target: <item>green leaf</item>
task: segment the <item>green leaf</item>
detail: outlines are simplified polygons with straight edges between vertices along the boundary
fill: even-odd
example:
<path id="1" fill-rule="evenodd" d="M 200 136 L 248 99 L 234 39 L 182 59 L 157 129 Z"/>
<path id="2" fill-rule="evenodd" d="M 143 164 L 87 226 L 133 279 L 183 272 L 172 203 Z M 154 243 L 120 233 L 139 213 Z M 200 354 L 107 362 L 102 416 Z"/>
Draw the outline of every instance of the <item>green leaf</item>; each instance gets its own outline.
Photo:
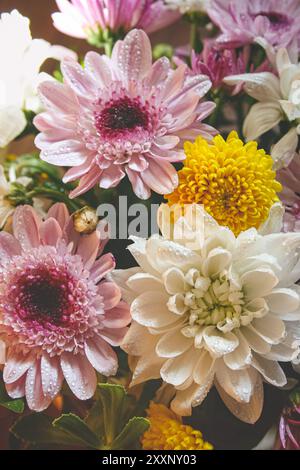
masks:
<path id="1" fill-rule="evenodd" d="M 93 448 L 99 448 L 101 444 L 101 440 L 88 426 L 83 420 L 74 414 L 70 413 L 71 414 L 65 414 L 53 421 L 53 427 L 58 428 L 68 434 L 72 438 L 80 442 L 84 445 Z"/>
<path id="2" fill-rule="evenodd" d="M 73 436 L 71 437 L 65 432 L 57 428 L 54 428 L 52 424 L 52 419 L 47 415 L 39 413 L 35 413 L 21 418 L 12 426 L 11 431 L 16 437 L 32 444 L 41 446 L 46 445 L 48 447 L 52 445 L 57 446 L 77 447 L 78 446 L 83 447 L 81 440 L 75 439 Z"/>
<path id="3" fill-rule="evenodd" d="M 140 417 L 132 417 L 121 432 L 114 441 L 111 448 L 113 450 L 122 450 L 131 449 L 134 447 L 136 447 L 140 437 L 148 428 L 150 424 L 146 418 Z"/>
<path id="4" fill-rule="evenodd" d="M 2 375 L 1 374 L 0 383 L 0 406 L 4 407 L 13 412 L 16 413 L 20 414 L 24 412 L 24 407 L 25 407 L 23 399 L 16 399 L 14 400 L 9 397 L 6 392 L 4 384 L 2 379 Z"/>
<path id="5" fill-rule="evenodd" d="M 127 404 L 124 404 L 124 400 L 126 396 L 126 392 L 123 386 L 112 384 L 98 384 L 99 397 L 102 404 L 104 421 L 104 430 L 106 438 L 106 443 L 109 447 L 120 432 L 124 424 L 122 421 L 123 406 Z"/>
<path id="6" fill-rule="evenodd" d="M 104 424 L 104 419 L 103 408 L 102 404 L 99 399 L 93 405 L 84 421 L 91 430 L 98 436 L 104 436 L 105 431 Z"/>

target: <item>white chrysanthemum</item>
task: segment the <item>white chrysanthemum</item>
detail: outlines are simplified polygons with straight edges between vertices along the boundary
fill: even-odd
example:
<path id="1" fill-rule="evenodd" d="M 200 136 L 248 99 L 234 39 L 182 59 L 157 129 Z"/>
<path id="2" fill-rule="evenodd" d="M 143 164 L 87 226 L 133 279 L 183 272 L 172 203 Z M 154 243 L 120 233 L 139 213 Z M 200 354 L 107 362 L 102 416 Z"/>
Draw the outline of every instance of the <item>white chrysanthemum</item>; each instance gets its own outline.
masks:
<path id="1" fill-rule="evenodd" d="M 29 19 L 21 15 L 16 9 L 9 13 L 2 13 L 0 19 L 0 55 L 1 59 L 0 80 L 0 148 L 4 147 L 21 133 L 26 126 L 26 119 L 23 110 L 25 109 L 37 112 L 40 106 L 40 103 L 37 97 L 37 87 L 39 83 L 45 79 L 49 79 L 48 75 L 39 73 L 40 68 L 46 59 L 53 58 L 60 60 L 64 57 L 69 56 L 74 57 L 74 53 L 60 46 L 51 46 L 48 42 L 41 39 L 32 39 L 29 26 L 30 24 Z"/>
<path id="2" fill-rule="evenodd" d="M 168 6 L 172 9 L 178 10 L 183 14 L 195 12 L 206 12 L 208 6 L 209 0 L 165 0 L 166 5 Z"/>
<path id="3" fill-rule="evenodd" d="M 172 234 L 168 222 L 168 206 L 162 205 L 159 212 L 159 223 L 163 236 L 154 235 L 148 240 L 136 239 L 129 248 L 140 267 L 116 272 L 113 279 L 123 288 L 125 299 L 130 303 L 133 322 L 122 346 L 129 355 L 134 356 L 132 385 L 159 378 L 172 387 L 175 396 L 170 407 L 181 416 L 191 414 L 191 407 L 199 405 L 203 401 L 212 385 L 216 385 L 223 400 L 233 413 L 244 421 L 255 422 L 261 414 L 263 399 L 262 379 L 278 387 L 286 385 L 286 376 L 277 361 L 288 362 L 294 360 L 299 353 L 300 333 L 300 287 L 295 284 L 300 277 L 300 233 L 275 233 L 261 236 L 254 228 L 242 233 L 236 238 L 228 228 L 219 226 L 199 205 L 190 205 L 185 216 L 178 219 L 172 228 Z"/>
<path id="4" fill-rule="evenodd" d="M 300 129 L 300 63 L 292 63 L 286 49 L 280 49 L 277 53 L 276 57 L 269 46 L 265 45 L 268 55 L 272 54 L 275 57 L 270 57 L 278 71 L 278 76 L 270 72 L 252 73 L 238 75 L 227 77 L 224 82 L 230 85 L 244 84 L 244 88 L 247 93 L 258 101 L 251 109 L 244 122 L 244 133 L 248 140 L 255 140 L 266 132 L 277 126 L 281 121 L 288 120 L 292 126 L 288 133 L 283 136 L 272 149 L 272 156 L 277 167 L 288 166 L 295 154 L 298 144 Z"/>

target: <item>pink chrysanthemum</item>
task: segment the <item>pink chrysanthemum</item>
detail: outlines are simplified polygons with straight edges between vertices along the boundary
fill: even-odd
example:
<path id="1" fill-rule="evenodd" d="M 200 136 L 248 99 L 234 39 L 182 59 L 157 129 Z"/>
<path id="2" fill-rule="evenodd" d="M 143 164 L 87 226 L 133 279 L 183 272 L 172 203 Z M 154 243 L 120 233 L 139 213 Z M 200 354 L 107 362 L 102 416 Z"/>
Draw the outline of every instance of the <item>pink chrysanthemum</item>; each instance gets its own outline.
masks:
<path id="1" fill-rule="evenodd" d="M 280 170 L 277 175 L 277 179 L 281 182 L 283 189 L 279 196 L 284 203 L 286 209 L 284 217 L 283 230 L 286 232 L 300 232 L 300 154 L 296 153 L 294 158 L 288 167 Z"/>
<path id="2" fill-rule="evenodd" d="M 187 77 L 187 66 L 183 65 L 174 70 L 167 58 L 161 58 L 152 65 L 152 54 L 150 42 L 146 34 L 141 30 L 132 30 L 123 41 L 118 41 L 113 50 L 112 58 L 90 51 L 86 56 L 84 69 L 73 60 L 63 61 L 62 66 L 64 84 L 52 81 L 43 83 L 39 89 L 46 111 L 35 118 L 35 125 L 42 133 L 37 136 L 35 145 L 42 150 L 41 158 L 51 164 L 74 167 L 64 175 L 64 182 L 80 179 L 80 184 L 69 196 L 74 197 L 86 192 L 98 183 L 103 188 L 115 187 L 127 175 L 137 196 L 147 200 L 152 190 L 160 194 L 170 194 L 178 184 L 177 172 L 171 163 L 185 159 L 182 147 L 183 140 L 193 140 L 199 133 L 209 139 L 215 130 L 201 122 L 214 108 L 214 103 L 208 102 L 198 103 L 212 84 L 206 76 Z"/>
<path id="3" fill-rule="evenodd" d="M 111 254 L 100 255 L 106 243 L 101 241 L 98 232 L 87 235 L 79 235 L 73 228 L 73 223 L 64 204 L 56 204 L 49 210 L 46 220 L 42 221 L 30 206 L 20 206 L 15 212 L 13 220 L 13 235 L 4 232 L 0 232 L 0 251 L 1 255 L 0 268 L 0 339 L 6 344 L 6 357 L 3 374 L 8 394 L 14 398 L 25 396 L 29 407 L 38 412 L 48 407 L 61 388 L 64 378 L 77 398 L 84 400 L 93 396 L 96 386 L 96 374 L 94 369 L 107 376 L 114 375 L 118 366 L 117 356 L 111 346 L 118 346 L 125 335 L 130 318 L 128 307 L 121 299 L 120 289 L 113 283 L 104 278 L 114 267 L 116 262 Z"/>
<path id="4" fill-rule="evenodd" d="M 210 17 L 220 28 L 222 33 L 218 40 L 221 43 L 229 47 L 236 47 L 252 43 L 258 38 L 264 38 L 270 45 L 278 47 L 289 47 L 293 42 L 298 43 L 300 39 L 300 25 L 299 21 L 300 9 L 300 4 L 298 0 L 287 0 L 283 1 L 275 0 L 211 0 L 208 9 L 208 13 Z"/>
<path id="5" fill-rule="evenodd" d="M 52 15 L 54 26 L 61 32 L 74 37 L 81 38 L 86 38 L 90 31 L 97 33 L 98 29 L 103 30 L 109 30 L 116 33 L 129 31 L 136 27 L 143 29 L 147 32 L 151 33 L 167 26 L 177 20 L 181 15 L 177 12 L 173 11 L 165 4 L 163 0 L 65 0 L 56 0 L 60 12 L 57 12 Z"/>

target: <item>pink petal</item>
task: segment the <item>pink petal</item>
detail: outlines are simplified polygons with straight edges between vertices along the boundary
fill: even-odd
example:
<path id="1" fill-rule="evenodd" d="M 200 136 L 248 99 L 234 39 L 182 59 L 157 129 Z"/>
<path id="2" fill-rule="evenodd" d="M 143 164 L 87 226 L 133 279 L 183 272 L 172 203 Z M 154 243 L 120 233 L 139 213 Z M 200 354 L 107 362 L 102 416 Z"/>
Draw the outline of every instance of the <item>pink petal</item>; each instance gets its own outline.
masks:
<path id="1" fill-rule="evenodd" d="M 131 317 L 129 305 L 125 301 L 121 301 L 117 306 L 113 308 L 106 312 L 104 318 L 100 320 L 102 325 L 108 328 L 122 328 L 128 325 L 131 321 Z"/>
<path id="2" fill-rule="evenodd" d="M 81 235 L 78 244 L 76 253 L 82 258 L 82 261 L 86 269 L 90 269 L 93 265 L 95 261 L 98 254 L 100 239 L 100 233 L 96 231 L 89 235 Z"/>
<path id="3" fill-rule="evenodd" d="M 158 85 L 166 80 L 171 69 L 170 61 L 165 57 L 161 57 L 163 58 L 158 59 L 152 66 L 151 70 L 147 78 L 150 87 Z"/>
<path id="4" fill-rule="evenodd" d="M 4 259 L 13 257 L 14 256 L 19 255 L 21 252 L 21 248 L 19 242 L 10 234 L 6 232 L 2 231 L 0 234 L 0 259 L 4 258 Z"/>
<path id="5" fill-rule="evenodd" d="M 99 182 L 100 177 L 102 173 L 102 170 L 96 165 L 94 165 L 86 175 L 82 177 L 79 184 L 77 188 L 70 193 L 69 196 L 72 199 L 86 192 L 95 186 L 97 182 Z"/>
<path id="6" fill-rule="evenodd" d="M 67 86 L 56 81 L 45 81 L 39 85 L 39 91 L 41 99 L 46 109 L 50 110 L 55 113 L 61 113 L 64 115 L 68 115 L 70 114 L 77 115 L 79 111 L 79 105 L 78 100 L 75 94 L 72 89 Z"/>
<path id="7" fill-rule="evenodd" d="M 99 179 L 99 186 L 104 189 L 110 189 L 108 188 L 116 187 L 119 183 L 124 177 L 125 173 L 119 165 L 111 165 L 108 169 L 104 170 L 102 174 Z"/>
<path id="8" fill-rule="evenodd" d="M 118 286 L 115 284 L 111 282 L 103 282 L 99 285 L 98 290 L 99 294 L 103 297 L 104 305 L 105 310 L 109 310 L 116 306 L 120 301 L 121 299 L 121 292 Z"/>
<path id="9" fill-rule="evenodd" d="M 90 155 L 86 158 L 85 162 L 80 165 L 79 165 L 68 170 L 64 175 L 62 180 L 65 183 L 79 179 L 89 172 L 93 163 L 94 157 L 94 155 Z"/>
<path id="10" fill-rule="evenodd" d="M 9 352 L 7 357 L 7 361 L 4 367 L 3 374 L 3 379 L 5 383 L 9 384 L 13 383 L 23 376 L 32 365 L 33 365 L 34 361 L 29 355 L 25 356 L 21 353 L 13 353 Z"/>
<path id="11" fill-rule="evenodd" d="M 104 340 L 99 337 L 95 337 L 95 338 L 88 341 L 85 345 L 85 352 L 88 359 L 95 369 L 102 374 L 106 376 L 111 376 L 116 374 L 118 366 L 118 361 L 116 353 L 113 350 Z"/>
<path id="12" fill-rule="evenodd" d="M 36 360 L 34 364 L 30 368 L 27 373 L 25 386 L 25 390 L 27 402 L 30 409 L 34 411 L 39 412 L 43 411 L 48 408 L 51 402 L 51 397 L 45 397 L 43 393 L 41 374 L 41 367 L 40 360 Z"/>
<path id="13" fill-rule="evenodd" d="M 109 329 L 111 328 L 106 328 L 100 331 L 99 330 L 99 335 L 108 343 L 112 346 L 120 346 L 129 328 L 125 327 L 123 328 L 117 328 Z"/>
<path id="14" fill-rule="evenodd" d="M 59 224 L 56 220 L 52 218 L 48 218 L 45 222 L 42 222 L 42 223 L 39 230 L 42 243 L 45 245 L 56 246 L 58 241 L 62 238 L 62 230 Z"/>
<path id="15" fill-rule="evenodd" d="M 39 228 L 41 222 L 34 210 L 31 206 L 26 205 L 22 206 L 19 206 L 15 211 L 13 219 L 13 229 L 14 235 L 21 244 L 22 248 L 26 249 L 34 247 L 38 247 L 40 243 Z"/>
<path id="16" fill-rule="evenodd" d="M 71 353 L 64 352 L 61 357 L 61 366 L 66 380 L 70 388 L 77 398 L 81 400 L 86 400 L 91 398 L 94 394 L 96 389 L 97 381 L 96 374 L 93 368 L 90 363 L 86 357 L 80 354 L 75 355 Z"/>
<path id="17" fill-rule="evenodd" d="M 78 166 L 84 163 L 88 155 L 88 152 L 85 147 L 84 143 L 78 140 L 65 140 L 61 141 L 58 139 L 57 141 L 50 144 L 42 148 L 41 159 L 51 164 L 59 166 Z M 40 149 L 37 139 L 36 140 L 36 144 Z"/>
<path id="18" fill-rule="evenodd" d="M 6 384 L 6 390 L 9 396 L 14 399 L 18 399 L 24 397 L 25 393 L 26 373 L 24 375 L 14 382 L 10 384 Z"/>
<path id="19" fill-rule="evenodd" d="M 43 392 L 45 396 L 51 398 L 52 401 L 59 392 L 62 386 L 63 380 L 64 379 L 60 364 L 59 357 L 52 357 L 44 355 L 41 359 L 41 368 L 42 382 Z"/>
<path id="20" fill-rule="evenodd" d="M 85 59 L 85 67 L 90 76 L 95 80 L 99 88 L 103 87 L 107 87 L 111 83 L 112 79 L 111 71 L 104 57 L 93 51 L 91 51 L 86 54 Z"/>
<path id="21" fill-rule="evenodd" d="M 149 166 L 147 170 L 142 173 L 142 178 L 145 183 L 154 191 L 159 194 L 168 194 L 172 192 L 178 185 L 178 175 L 175 168 L 173 167 L 171 163 L 160 160 L 158 161 L 151 159 L 149 162 Z"/>
<path id="22" fill-rule="evenodd" d="M 103 255 L 100 259 L 95 262 L 90 271 L 91 277 L 92 280 L 96 283 L 97 283 L 110 272 L 115 268 L 116 264 L 114 256 L 110 253 L 106 253 L 108 254 Z"/>
<path id="23" fill-rule="evenodd" d="M 65 83 L 72 88 L 75 93 L 80 96 L 86 98 L 92 98 L 96 94 L 97 90 L 95 83 L 91 79 L 85 72 L 81 65 L 77 63 L 77 61 L 70 59 L 66 59 L 61 63 L 61 67 L 64 78 Z"/>
<path id="24" fill-rule="evenodd" d="M 65 227 L 70 218 L 70 216 L 66 205 L 62 203 L 55 203 L 49 210 L 47 216 L 47 218 L 54 218 L 58 223 L 62 231 Z"/>
<path id="25" fill-rule="evenodd" d="M 140 173 L 129 169 L 130 168 L 126 168 L 126 172 L 133 189 L 134 192 L 140 199 L 145 200 L 149 198 L 151 194 L 150 188 L 145 183 L 141 177 Z"/>
<path id="26" fill-rule="evenodd" d="M 112 59 L 122 71 L 126 80 L 128 81 L 135 80 L 142 80 L 150 70 L 152 65 L 152 50 L 149 38 L 144 31 L 135 29 L 129 32 L 126 36 L 124 40 L 117 43 L 117 47 L 113 52 Z"/>

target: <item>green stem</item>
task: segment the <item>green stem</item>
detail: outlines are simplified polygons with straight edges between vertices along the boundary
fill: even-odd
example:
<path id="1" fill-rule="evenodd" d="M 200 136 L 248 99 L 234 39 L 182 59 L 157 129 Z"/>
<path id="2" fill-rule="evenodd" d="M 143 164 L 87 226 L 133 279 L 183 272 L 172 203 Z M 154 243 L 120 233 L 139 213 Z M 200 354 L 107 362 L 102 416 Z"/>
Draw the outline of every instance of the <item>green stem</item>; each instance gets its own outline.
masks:
<path id="1" fill-rule="evenodd" d="M 26 194 L 29 199 L 39 196 L 52 199 L 59 202 L 63 202 L 73 211 L 75 211 L 79 209 L 85 205 L 82 200 L 72 200 L 65 194 L 54 190 L 42 188 L 36 188 Z"/>

